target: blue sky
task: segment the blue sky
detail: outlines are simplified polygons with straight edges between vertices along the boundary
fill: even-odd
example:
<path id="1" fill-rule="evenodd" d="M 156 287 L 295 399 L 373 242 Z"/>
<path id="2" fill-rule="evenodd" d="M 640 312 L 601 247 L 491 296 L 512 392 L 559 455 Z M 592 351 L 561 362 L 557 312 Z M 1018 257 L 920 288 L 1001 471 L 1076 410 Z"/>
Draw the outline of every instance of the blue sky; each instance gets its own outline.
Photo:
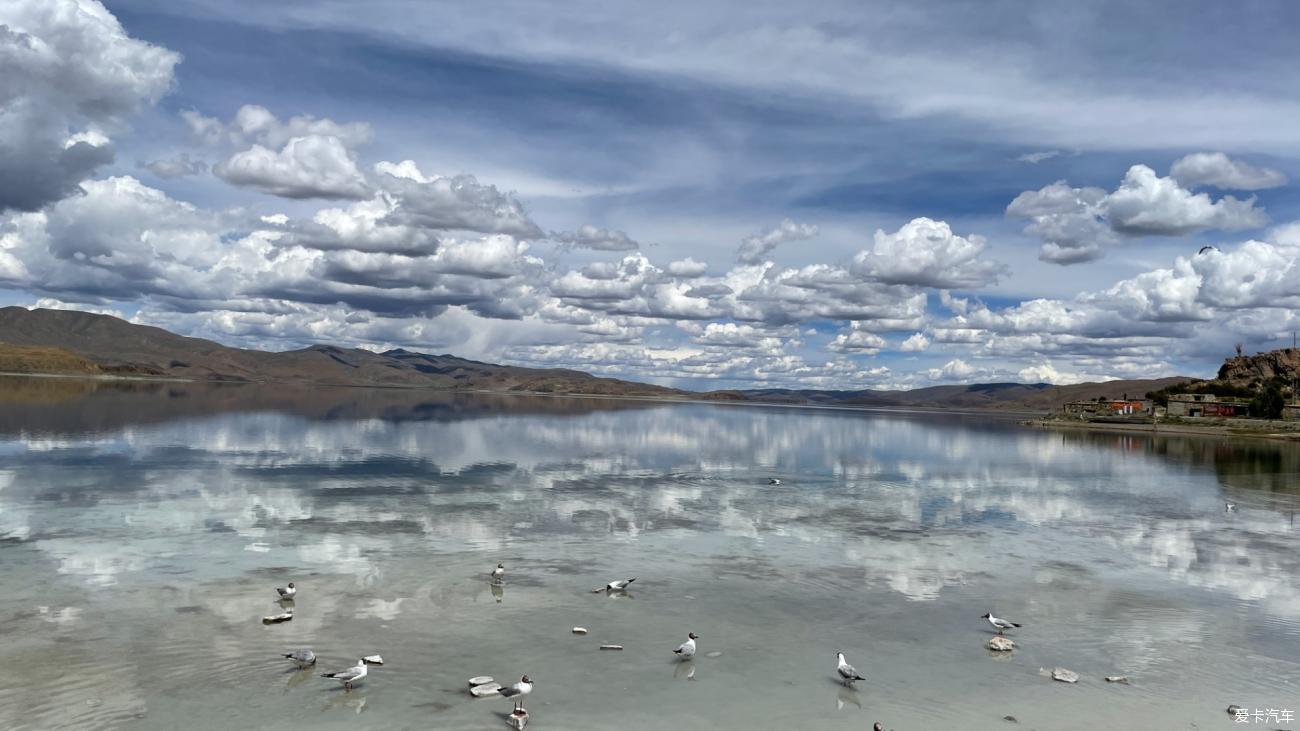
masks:
<path id="1" fill-rule="evenodd" d="M 281 350 L 325 341 L 371 348 L 405 347 L 527 365 L 563 366 L 693 388 L 772 386 L 888 388 L 996 380 L 1063 382 L 1212 372 L 1237 341 L 1254 351 L 1289 343 L 1300 288 L 1297 119 L 1297 10 L 1292 4 L 1072 3 L 823 3 L 812 9 L 781 3 L 495 3 L 488 7 L 425 2 L 114 2 L 21 0 L 0 10 L 0 47 L 18 71 L 0 94 L 0 288 L 0 303 L 94 309 L 233 344 Z"/>

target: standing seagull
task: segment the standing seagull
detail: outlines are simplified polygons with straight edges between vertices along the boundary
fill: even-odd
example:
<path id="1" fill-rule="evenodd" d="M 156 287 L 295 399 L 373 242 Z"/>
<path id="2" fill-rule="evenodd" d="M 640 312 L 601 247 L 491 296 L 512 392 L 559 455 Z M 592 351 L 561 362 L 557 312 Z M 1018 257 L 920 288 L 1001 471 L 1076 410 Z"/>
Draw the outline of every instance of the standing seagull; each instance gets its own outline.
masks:
<path id="1" fill-rule="evenodd" d="M 491 573 L 492 583 L 497 584 L 503 583 L 505 571 L 503 563 L 499 563 L 495 569 Z"/>
<path id="2" fill-rule="evenodd" d="M 609 592 L 622 592 L 626 591 L 629 585 L 637 579 L 635 578 L 612 581 L 604 586 L 593 589 L 591 593 L 598 593 L 602 591 Z"/>
<path id="3" fill-rule="evenodd" d="M 674 652 L 677 655 L 684 660 L 690 660 L 697 652 L 696 641 L 698 637 L 694 632 L 689 632 L 687 641 L 680 645 Z"/>
<path id="4" fill-rule="evenodd" d="M 854 667 L 848 664 L 843 653 L 839 652 L 837 655 L 837 673 L 841 678 L 844 685 L 851 686 L 856 680 L 865 680 L 865 677 L 860 676 Z"/>
<path id="5" fill-rule="evenodd" d="M 283 654 L 283 657 L 291 660 L 301 669 L 314 665 L 316 662 L 316 657 L 314 653 L 311 649 L 302 649 L 289 653 Z"/>
<path id="6" fill-rule="evenodd" d="M 522 707 L 522 697 L 531 693 L 533 689 L 533 681 L 525 674 L 519 682 L 509 687 L 500 689 L 498 692 L 501 697 L 514 699 L 514 710 L 519 711 Z"/>
<path id="7" fill-rule="evenodd" d="M 991 613 L 987 613 L 980 618 L 987 619 L 997 630 L 1000 635 L 1004 633 L 1005 630 L 1013 628 L 1019 628 L 1023 625 L 1011 621 L 995 617 Z"/>
<path id="8" fill-rule="evenodd" d="M 345 690 L 350 691 L 355 683 L 366 677 L 368 670 L 367 662 L 363 659 L 358 661 L 356 665 L 348 669 L 332 673 L 327 673 L 321 674 L 321 677 L 333 679 L 343 683 Z"/>
<path id="9" fill-rule="evenodd" d="M 276 590 L 281 600 L 293 600 L 296 594 L 297 590 L 293 582 L 289 582 L 287 587 L 277 587 Z"/>

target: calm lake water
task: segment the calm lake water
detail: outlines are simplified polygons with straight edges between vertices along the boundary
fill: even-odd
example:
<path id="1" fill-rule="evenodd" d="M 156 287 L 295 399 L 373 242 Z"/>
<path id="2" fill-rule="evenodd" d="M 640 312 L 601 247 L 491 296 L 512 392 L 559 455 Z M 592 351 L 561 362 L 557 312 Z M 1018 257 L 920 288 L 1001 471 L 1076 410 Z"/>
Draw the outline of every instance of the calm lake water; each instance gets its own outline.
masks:
<path id="1" fill-rule="evenodd" d="M 1300 709 L 1300 450 L 1282 443 L 1034 431 L 1001 417 L 824 410 L 370 390 L 110 384 L 11 377 L 0 382 L 0 590 L 0 729 L 500 729 L 510 702 L 469 697 L 465 679 L 484 674 L 513 681 L 526 672 L 538 683 L 528 702 L 534 729 L 869 729 L 875 719 L 892 729 L 1237 729 L 1225 707 Z M 350 694 L 316 675 L 375 652 L 387 660 Z M 1024 623 L 1013 654 L 989 653 L 987 611 Z M 301 587 L 292 623 L 264 626 L 259 618 L 279 611 L 273 588 L 292 580 Z M 843 650 L 867 679 L 848 691 L 833 679 L 835 651 Z M 322 658 L 314 672 L 295 672 L 278 653 L 309 646 Z M 689 630 L 701 635 L 699 658 L 683 666 L 671 654 Z M 638 578 L 629 596 L 592 594 L 590 588 L 626 576 Z M 1054 682 L 1039 673 L 1057 666 L 1080 673 L 1077 686 Z M 509 568 L 506 585 L 494 592 L 485 575 L 500 560 Z M 1130 686 L 1103 682 L 1116 673 L 1130 676 Z"/>

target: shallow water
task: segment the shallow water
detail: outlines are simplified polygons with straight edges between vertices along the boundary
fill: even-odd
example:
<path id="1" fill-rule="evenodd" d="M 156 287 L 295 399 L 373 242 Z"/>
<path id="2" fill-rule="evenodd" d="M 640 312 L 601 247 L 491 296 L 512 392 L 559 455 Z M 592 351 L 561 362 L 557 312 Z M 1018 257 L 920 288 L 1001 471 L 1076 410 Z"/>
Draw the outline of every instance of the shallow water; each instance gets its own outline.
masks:
<path id="1" fill-rule="evenodd" d="M 893 729 L 1234 729 L 1226 705 L 1300 711 L 1300 537 L 1293 520 L 1300 503 L 1300 449 L 1279 443 L 1034 431 L 995 417 L 333 389 L 100 384 L 52 379 L 0 379 L 0 661 L 10 670 L 0 688 L 0 729 L 504 728 L 507 700 L 470 698 L 465 679 L 485 673 L 510 682 L 528 672 L 538 683 L 527 703 L 537 729 L 869 728 L 876 719 Z M 387 661 L 351 694 L 277 657 L 301 646 L 317 651 L 320 673 L 377 652 Z M 989 611 L 1023 623 L 1010 656 L 984 650 L 992 630 L 978 617 Z M 273 588 L 293 579 L 301 587 L 293 622 L 265 627 L 259 618 L 278 611 Z M 842 649 L 867 679 L 848 691 L 833 679 L 834 652 Z M 699 658 L 681 665 L 670 654 L 690 630 L 701 636 Z M 589 593 L 593 586 L 635 575 L 628 597 Z M 1081 674 L 1077 686 L 1053 682 L 1039 672 L 1060 665 Z M 509 568 L 506 586 L 494 593 L 485 575 L 500 560 Z M 1127 687 L 1102 681 L 1115 673 L 1131 677 Z M 624 652 L 600 652 L 601 643 L 622 643 Z"/>

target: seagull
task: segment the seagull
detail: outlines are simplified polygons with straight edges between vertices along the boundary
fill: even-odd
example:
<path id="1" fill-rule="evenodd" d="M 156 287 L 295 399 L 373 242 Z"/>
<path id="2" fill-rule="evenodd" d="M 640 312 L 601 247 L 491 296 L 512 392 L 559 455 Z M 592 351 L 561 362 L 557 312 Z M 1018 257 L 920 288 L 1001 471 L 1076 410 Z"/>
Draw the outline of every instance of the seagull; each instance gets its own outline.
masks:
<path id="1" fill-rule="evenodd" d="M 783 484 L 781 480 L 777 478 L 771 478 L 768 482 L 769 485 L 774 485 L 774 486 Z"/>
<path id="2" fill-rule="evenodd" d="M 517 712 L 522 709 L 522 697 L 531 693 L 533 689 L 533 681 L 525 674 L 519 682 L 509 687 L 500 689 L 498 692 L 500 696 L 514 699 L 514 708 Z"/>
<path id="3" fill-rule="evenodd" d="M 1231 512 L 1235 510 L 1236 504 L 1229 502 L 1225 502 L 1225 512 Z"/>
<path id="4" fill-rule="evenodd" d="M 314 653 L 311 649 L 301 649 L 288 653 L 284 653 L 283 657 L 291 660 L 301 669 L 316 664 L 316 657 Z"/>
<path id="5" fill-rule="evenodd" d="M 603 586 L 592 590 L 592 593 L 598 593 L 602 591 L 609 592 L 621 592 L 626 591 L 629 585 L 637 579 L 635 578 L 613 581 Z"/>
<path id="6" fill-rule="evenodd" d="M 848 664 L 843 653 L 839 652 L 837 655 L 837 673 L 841 678 L 844 685 L 851 686 L 856 680 L 865 680 L 865 678 L 859 675 L 854 667 Z"/>
<path id="7" fill-rule="evenodd" d="M 364 678 L 368 672 L 368 665 L 363 659 L 358 661 L 356 665 L 348 669 L 332 673 L 322 673 L 321 677 L 337 680 L 343 683 L 345 690 L 350 691 L 354 683 Z"/>
<path id="8" fill-rule="evenodd" d="M 289 582 L 287 587 L 277 587 L 276 590 L 281 600 L 291 600 L 295 597 L 297 590 L 293 582 Z"/>
<path id="9" fill-rule="evenodd" d="M 673 652 L 684 660 L 692 659 L 696 652 L 696 641 L 699 636 L 692 632 L 688 634 L 688 639 Z"/>
<path id="10" fill-rule="evenodd" d="M 1021 624 L 1016 623 L 1003 619 L 995 617 L 991 613 L 987 613 L 980 618 L 986 619 L 998 630 L 998 634 L 1003 634 L 1005 630 L 1013 628 L 1020 628 Z"/>
<path id="11" fill-rule="evenodd" d="M 491 573 L 492 582 L 498 584 L 503 583 L 505 571 L 503 564 L 499 563 L 495 569 Z"/>

